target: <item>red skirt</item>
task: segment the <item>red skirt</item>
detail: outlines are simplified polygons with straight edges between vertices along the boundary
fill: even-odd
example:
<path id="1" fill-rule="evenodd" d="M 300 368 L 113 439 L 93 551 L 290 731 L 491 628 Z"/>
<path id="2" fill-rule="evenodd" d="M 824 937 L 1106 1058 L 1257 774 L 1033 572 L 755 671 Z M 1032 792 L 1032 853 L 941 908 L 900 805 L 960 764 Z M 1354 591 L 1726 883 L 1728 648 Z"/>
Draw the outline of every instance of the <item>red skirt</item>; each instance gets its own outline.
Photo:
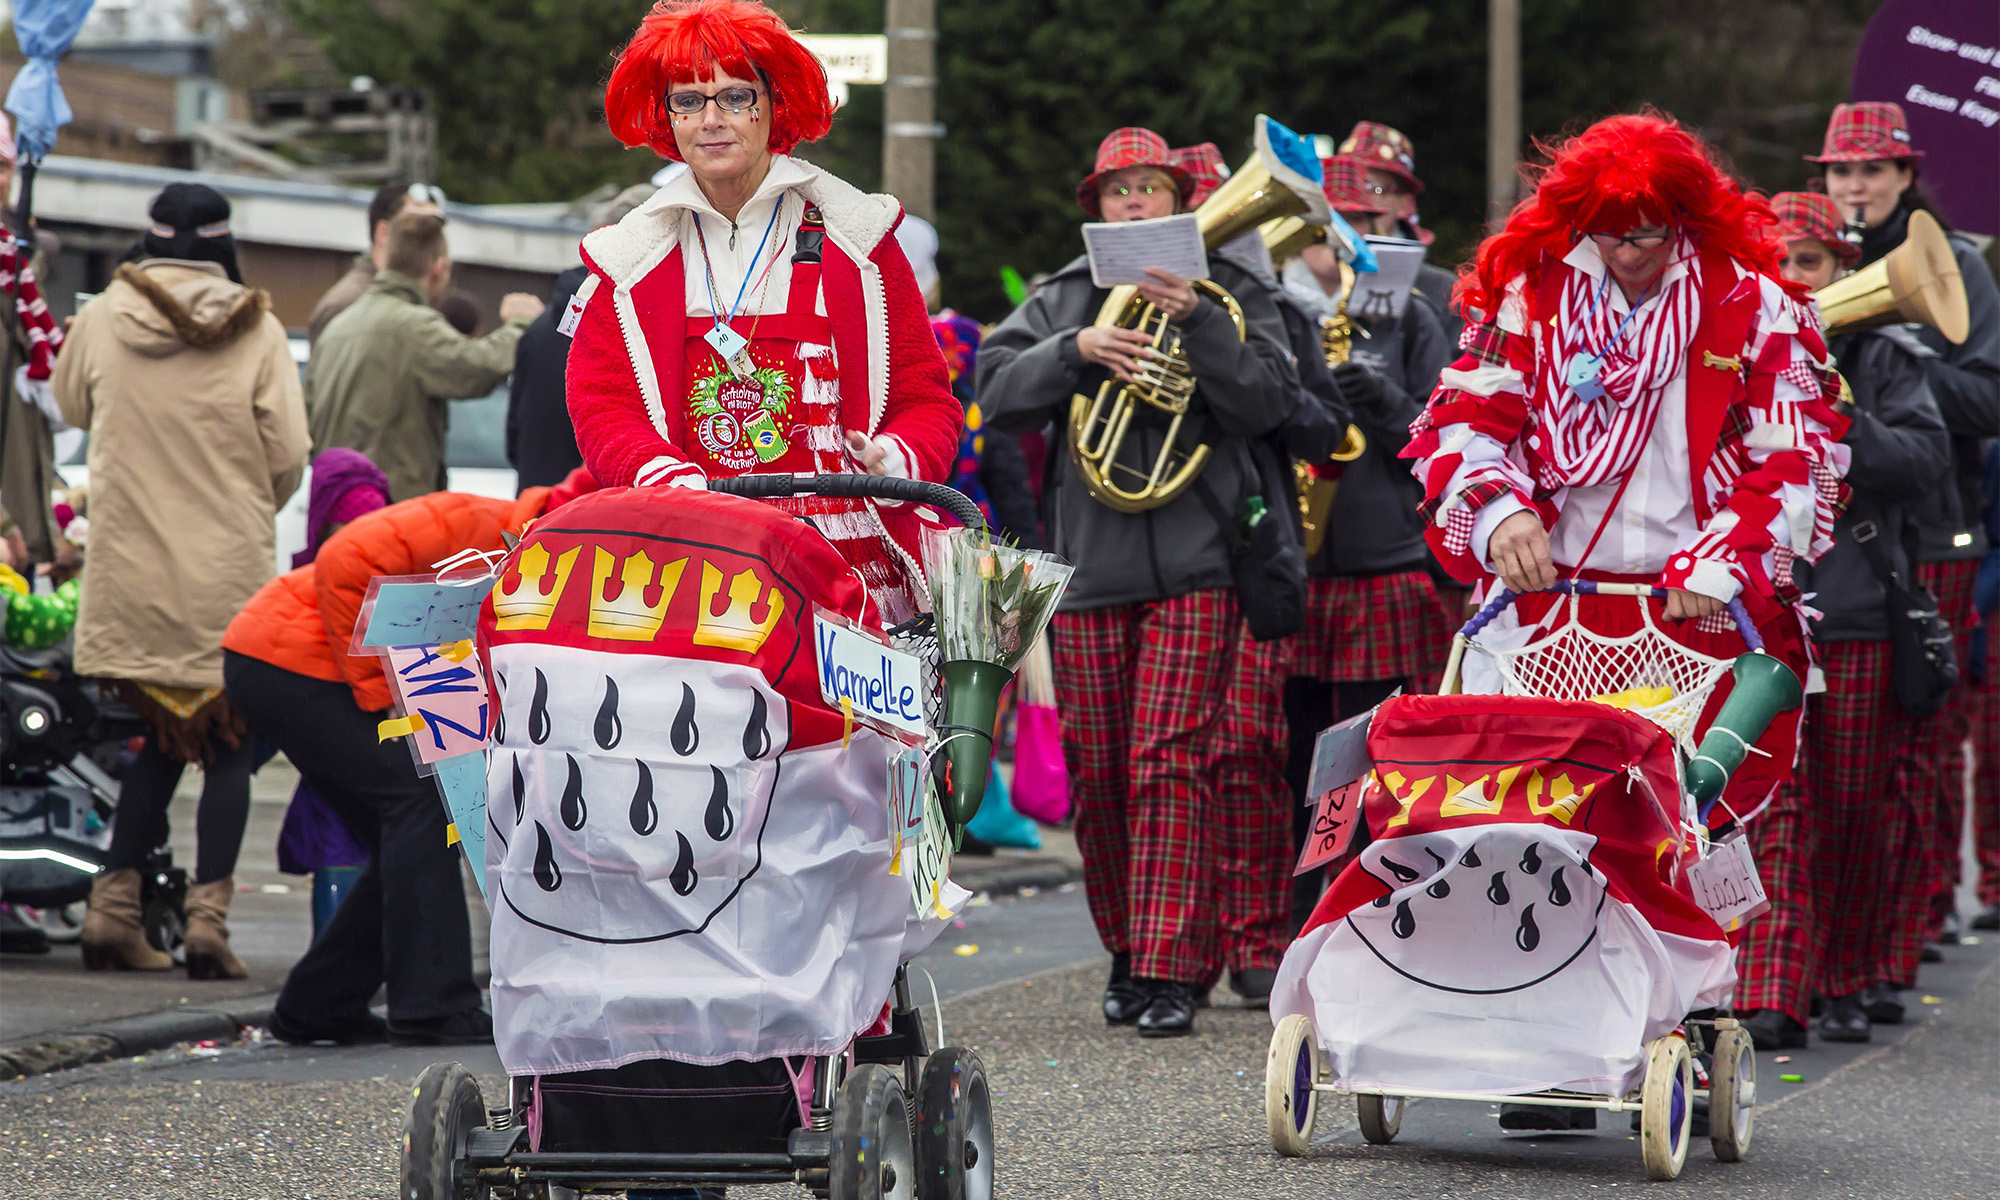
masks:
<path id="1" fill-rule="evenodd" d="M 1452 631 L 1427 571 L 1411 571 L 1373 576 L 1339 576 L 1310 578 L 1306 625 L 1292 640 L 1292 673 L 1332 683 L 1372 681 L 1405 678 L 1417 683 L 1431 662 L 1439 638 L 1449 639 Z"/>

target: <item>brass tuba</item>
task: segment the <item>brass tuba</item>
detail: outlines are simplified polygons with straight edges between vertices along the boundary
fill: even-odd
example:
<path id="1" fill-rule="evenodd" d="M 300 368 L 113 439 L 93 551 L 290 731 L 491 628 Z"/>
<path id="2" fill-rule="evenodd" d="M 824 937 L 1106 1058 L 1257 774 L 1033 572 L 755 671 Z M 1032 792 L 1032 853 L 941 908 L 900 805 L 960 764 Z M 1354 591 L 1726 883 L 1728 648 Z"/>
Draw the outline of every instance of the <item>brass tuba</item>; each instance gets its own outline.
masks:
<path id="1" fill-rule="evenodd" d="M 1140 298 L 1135 286 L 1113 287 L 1093 324 L 1100 328 L 1117 327 L 1145 331 L 1157 356 L 1142 363 L 1132 382 L 1106 379 L 1095 396 L 1073 395 L 1068 430 L 1072 457 L 1083 485 L 1093 498 L 1118 512 L 1137 513 L 1165 505 L 1186 489 L 1206 466 L 1212 448 L 1204 443 L 1180 444 L 1197 383 L 1177 330 L 1164 311 Z M 1256 154 L 1194 211 L 1206 248 L 1211 251 L 1275 218 L 1305 212 L 1324 224 L 1329 210 L 1318 177 L 1318 163 L 1310 142 L 1261 114 L 1256 119 Z M 1149 467 L 1135 467 L 1118 459 L 1126 438 L 1147 408 L 1168 417 L 1160 450 Z M 1241 305 L 1212 280 L 1198 280 L 1192 286 L 1228 311 L 1240 337 L 1246 333 Z"/>
<path id="2" fill-rule="evenodd" d="M 1969 332 L 1969 313 L 1964 286 L 1950 245 L 1936 219 L 1921 209 L 1910 214 L 1905 242 L 1878 261 L 1813 293 L 1827 336 L 1902 322 L 1916 322 L 1934 327 L 1952 344 L 1962 343 Z"/>
<path id="3" fill-rule="evenodd" d="M 1349 261 L 1354 243 L 1349 241 L 1351 229 L 1308 226 L 1301 217 L 1290 217 L 1266 223 L 1259 231 L 1276 265 L 1280 267 L 1306 247 L 1333 237 L 1340 254 L 1341 285 L 1335 314 L 1321 319 L 1320 344 L 1327 367 L 1335 367 L 1348 361 L 1356 329 L 1346 309 L 1358 273 Z M 1318 476 L 1314 463 L 1293 459 L 1295 491 L 1302 525 L 1304 551 L 1309 561 L 1318 555 L 1326 534 L 1339 481 Z M 1331 461 L 1346 463 L 1360 458 L 1366 449 L 1366 440 L 1358 426 L 1350 422 L 1341 443 L 1331 455 Z"/>

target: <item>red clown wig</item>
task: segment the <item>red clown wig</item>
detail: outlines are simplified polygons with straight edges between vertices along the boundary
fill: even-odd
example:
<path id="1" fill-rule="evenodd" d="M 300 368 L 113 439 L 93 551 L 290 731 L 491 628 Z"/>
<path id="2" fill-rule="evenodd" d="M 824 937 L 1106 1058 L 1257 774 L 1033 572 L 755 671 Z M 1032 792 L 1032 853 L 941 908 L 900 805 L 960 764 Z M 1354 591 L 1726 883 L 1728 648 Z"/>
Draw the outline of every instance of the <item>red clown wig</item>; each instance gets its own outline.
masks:
<path id="1" fill-rule="evenodd" d="M 1532 297 L 1543 255 L 1562 258 L 1583 234 L 1661 224 L 1685 234 L 1700 252 L 1720 251 L 1745 266 L 1776 277 L 1784 251 L 1776 236 L 1777 218 L 1762 195 L 1742 191 L 1703 141 L 1664 113 L 1649 109 L 1639 114 L 1609 117 L 1561 143 L 1536 145 L 1548 162 L 1530 177 L 1535 191 L 1514 208 L 1503 231 L 1487 239 L 1458 287 L 1461 309 L 1496 313 L 1511 280 L 1525 275 Z"/>
<path id="2" fill-rule="evenodd" d="M 665 109 L 665 94 L 676 85 L 705 83 L 721 72 L 743 79 L 762 78 L 771 93 L 771 151 L 781 154 L 826 135 L 832 123 L 832 103 L 823 66 L 774 13 L 756 0 L 661 0 L 648 14 L 619 57 L 606 89 L 605 110 L 609 129 L 627 146 L 645 145 L 675 162 L 681 159 Z"/>

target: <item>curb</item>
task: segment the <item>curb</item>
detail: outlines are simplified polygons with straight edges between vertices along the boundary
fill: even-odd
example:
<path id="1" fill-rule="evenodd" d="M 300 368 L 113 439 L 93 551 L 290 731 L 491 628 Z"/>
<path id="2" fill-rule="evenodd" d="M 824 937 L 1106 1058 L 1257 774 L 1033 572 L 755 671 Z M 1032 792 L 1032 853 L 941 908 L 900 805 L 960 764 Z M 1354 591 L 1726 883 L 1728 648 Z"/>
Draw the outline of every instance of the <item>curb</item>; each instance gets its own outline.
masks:
<path id="1" fill-rule="evenodd" d="M 1039 857 L 1016 859 L 1009 856 L 997 856 L 991 859 L 959 855 L 952 858 L 951 880 L 973 893 L 986 892 L 996 895 L 1012 894 L 1029 887 L 1046 890 L 1083 879 L 1081 865 L 1055 858 Z"/>
<path id="2" fill-rule="evenodd" d="M 0 1082 L 151 1052 L 185 1042 L 209 1040 L 235 1040 L 243 1026 L 266 1024 L 278 993 L 272 992 L 201 1005 L 180 1006 L 121 1018 L 73 1030 L 33 1036 L 0 1045 Z"/>

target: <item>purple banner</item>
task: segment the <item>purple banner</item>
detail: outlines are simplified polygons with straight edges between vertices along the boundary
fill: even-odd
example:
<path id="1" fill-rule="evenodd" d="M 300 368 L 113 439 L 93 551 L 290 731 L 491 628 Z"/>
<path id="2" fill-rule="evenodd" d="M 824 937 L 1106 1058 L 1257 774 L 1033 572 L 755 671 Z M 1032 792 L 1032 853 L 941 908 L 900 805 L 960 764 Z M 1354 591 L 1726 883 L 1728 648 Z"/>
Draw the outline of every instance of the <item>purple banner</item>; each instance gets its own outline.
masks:
<path id="1" fill-rule="evenodd" d="M 1871 19 L 1858 52 L 1851 82 L 1852 100 L 1898 101 L 1908 117 L 1913 146 L 1926 154 L 1919 165 L 1923 184 L 1951 226 L 1984 234 L 2000 234 L 2000 4 L 1987 0 L 1887 0 Z"/>

